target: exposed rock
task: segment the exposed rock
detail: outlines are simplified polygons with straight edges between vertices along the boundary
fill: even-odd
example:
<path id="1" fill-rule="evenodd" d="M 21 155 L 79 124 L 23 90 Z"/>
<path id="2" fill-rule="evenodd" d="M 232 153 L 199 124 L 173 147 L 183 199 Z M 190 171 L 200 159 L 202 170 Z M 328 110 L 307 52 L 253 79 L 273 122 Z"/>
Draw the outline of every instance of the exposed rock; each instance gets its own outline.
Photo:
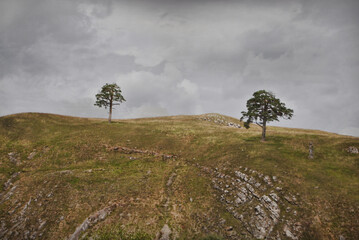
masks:
<path id="1" fill-rule="evenodd" d="M 159 240 L 170 240 L 170 236 L 172 232 L 168 225 L 166 223 L 161 230 L 160 233 Z"/>
<path id="2" fill-rule="evenodd" d="M 174 177 L 176 176 L 176 173 L 172 173 L 167 182 L 166 186 L 168 187 L 172 185 Z"/>
<path id="3" fill-rule="evenodd" d="M 260 198 L 259 194 L 257 193 L 251 185 L 247 183 L 246 186 L 248 190 L 252 193 L 252 195 L 258 199 Z"/>
<path id="4" fill-rule="evenodd" d="M 269 176 L 266 175 L 263 179 L 265 183 L 271 186 L 272 184 Z"/>
<path id="5" fill-rule="evenodd" d="M 12 174 L 10 178 L 9 178 L 7 182 L 4 183 L 4 188 L 5 192 L 13 183 L 13 181 L 20 173 L 21 172 L 17 172 L 13 174 Z"/>
<path id="6" fill-rule="evenodd" d="M 72 174 L 73 173 L 72 170 L 61 170 L 63 171 L 59 171 L 58 173 L 63 174 Z"/>
<path id="7" fill-rule="evenodd" d="M 237 124 L 232 122 L 228 122 L 227 125 L 228 126 L 230 127 L 241 128 L 240 124 Z"/>
<path id="8" fill-rule="evenodd" d="M 20 157 L 18 153 L 14 152 L 10 152 L 9 154 L 8 152 L 8 157 L 11 163 L 16 164 L 14 165 L 18 165 L 22 162 L 20 162 Z"/>
<path id="9" fill-rule="evenodd" d="M 241 198 L 236 198 L 235 201 L 237 207 L 239 203 L 240 204 L 243 202 Z"/>
<path id="10" fill-rule="evenodd" d="M 347 150 L 347 152 L 354 154 L 358 154 L 359 153 L 358 148 L 357 148 L 353 146 L 349 146 Z"/>
<path id="11" fill-rule="evenodd" d="M 219 224 L 223 225 L 224 224 L 226 223 L 226 220 L 222 218 L 221 218 L 219 222 Z"/>
<path id="12" fill-rule="evenodd" d="M 280 214 L 280 210 L 276 202 L 272 201 L 268 196 L 264 195 L 263 195 L 261 199 L 265 207 L 270 211 L 272 215 L 271 216 L 274 221 L 277 221 L 279 218 Z"/>
<path id="13" fill-rule="evenodd" d="M 82 224 L 77 227 L 75 231 L 68 239 L 69 240 L 78 240 L 82 232 L 86 231 L 88 228 L 94 225 L 98 222 L 104 220 L 117 206 L 117 204 L 112 204 L 112 205 L 98 211 L 87 218 L 85 220 Z"/>
<path id="14" fill-rule="evenodd" d="M 29 201 L 27 202 L 23 208 L 20 213 L 21 216 L 23 216 L 31 203 L 32 202 L 32 198 L 30 197 Z"/>
<path id="15" fill-rule="evenodd" d="M 288 226 L 286 224 L 283 229 L 284 232 L 287 237 L 293 239 L 293 240 L 297 240 L 298 238 L 295 236 L 293 234 L 290 230 Z"/>
<path id="16" fill-rule="evenodd" d="M 162 156 L 162 160 L 165 160 L 163 161 L 168 160 L 174 158 L 174 156 L 173 155 L 169 155 L 163 154 Z"/>
<path id="17" fill-rule="evenodd" d="M 284 199 L 290 203 L 291 204 L 295 205 L 298 203 L 296 202 L 297 200 L 295 196 L 284 196 Z"/>
<path id="18" fill-rule="evenodd" d="M 47 221 L 45 220 L 39 219 L 39 224 L 40 222 L 38 229 L 41 230 L 43 228 Z"/>
<path id="19" fill-rule="evenodd" d="M 13 195 L 15 190 L 17 187 L 16 185 L 14 186 L 3 196 L 0 194 L 0 196 L 2 199 L 0 202 L 0 204 L 4 202 L 5 201 L 6 201 Z"/>
<path id="20" fill-rule="evenodd" d="M 243 191 L 247 191 L 246 190 L 243 186 L 241 189 L 243 190 L 237 193 L 238 198 L 236 199 L 236 203 L 243 203 L 247 201 L 247 197 L 246 192 Z"/>
<path id="21" fill-rule="evenodd" d="M 112 147 L 105 144 L 104 146 L 108 151 L 112 151 L 119 152 L 127 154 L 143 154 L 155 156 L 160 156 L 164 160 L 175 158 L 177 157 L 176 155 L 164 154 L 155 151 L 136 149 L 138 148 L 131 148 L 120 146 L 116 146 Z"/>
<path id="22" fill-rule="evenodd" d="M 270 234 L 273 228 L 273 223 L 259 204 L 254 208 L 255 212 L 255 216 L 251 218 L 250 223 L 251 223 L 250 227 L 250 231 L 255 239 L 263 239 L 268 235 Z"/>
<path id="23" fill-rule="evenodd" d="M 283 228 L 283 223 L 295 220 L 295 216 L 292 211 L 281 215 L 280 209 L 285 209 L 290 204 L 297 204 L 298 202 L 295 196 L 288 192 L 283 196 L 283 189 L 275 185 L 281 183 L 276 176 L 266 176 L 259 172 L 248 168 L 240 167 L 241 171 L 235 170 L 233 178 L 230 174 L 223 174 L 224 169 L 217 168 L 212 170 L 208 168 L 202 167 L 203 171 L 211 175 L 212 183 L 213 188 L 219 192 L 218 196 L 221 203 L 225 205 L 225 209 L 236 219 L 242 223 L 240 224 L 251 236 L 245 234 L 241 237 L 247 238 L 264 239 L 275 239 L 280 236 L 278 231 L 273 233 L 273 229 Z M 298 228 L 293 227 L 294 231 L 286 228 L 295 237 L 295 233 L 301 233 L 300 223 Z M 267 188 L 263 185 L 257 184 L 262 180 L 266 182 Z M 237 235 L 231 235 L 230 239 L 239 239 Z M 286 201 L 280 201 L 281 197 L 287 197 Z M 230 231 L 232 232 L 236 234 L 236 231 Z M 229 237 L 227 230 L 226 235 Z"/>
<path id="24" fill-rule="evenodd" d="M 237 235 L 237 233 L 232 226 L 229 226 L 225 228 L 226 232 L 226 234 L 228 237 L 232 237 Z"/>
<path id="25" fill-rule="evenodd" d="M 256 181 L 253 177 L 249 177 L 251 178 L 248 180 L 248 184 L 249 182 L 250 184 L 255 185 L 257 182 Z"/>
<path id="26" fill-rule="evenodd" d="M 35 150 L 29 154 L 27 158 L 28 159 L 30 160 L 33 159 L 36 154 L 37 154 Z"/>
<path id="27" fill-rule="evenodd" d="M 278 202 L 279 200 L 279 198 L 277 194 L 273 192 L 269 194 L 270 196 L 271 197 L 272 197 L 274 201 Z"/>
<path id="28" fill-rule="evenodd" d="M 216 123 L 216 124 L 225 126 L 237 128 L 241 128 L 240 124 L 229 121 L 224 117 L 220 115 L 216 114 L 207 114 L 200 118 L 199 118 L 200 120 L 205 121 Z"/>
<path id="29" fill-rule="evenodd" d="M 295 222 L 297 223 L 293 224 L 293 230 L 297 232 L 300 232 L 302 228 L 302 224 L 299 222 Z"/>
<path id="30" fill-rule="evenodd" d="M 227 227 L 226 226 L 226 231 L 233 231 L 233 227 L 231 226 Z"/>
<path id="31" fill-rule="evenodd" d="M 256 215 L 264 216 L 265 214 L 265 213 L 262 209 L 260 205 L 258 205 L 254 208 L 255 210 Z"/>

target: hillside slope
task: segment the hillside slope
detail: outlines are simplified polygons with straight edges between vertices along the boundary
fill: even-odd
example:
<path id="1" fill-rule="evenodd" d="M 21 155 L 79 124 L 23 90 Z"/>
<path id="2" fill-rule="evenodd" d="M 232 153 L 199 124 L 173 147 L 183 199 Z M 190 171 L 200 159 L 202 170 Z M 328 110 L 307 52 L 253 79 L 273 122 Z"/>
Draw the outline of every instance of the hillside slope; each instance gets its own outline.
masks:
<path id="1" fill-rule="evenodd" d="M 114 239 L 120 236 L 125 239 L 280 239 L 359 239 L 359 155 L 346 152 L 349 146 L 359 147 L 359 138 L 344 136 L 318 131 L 272 127 L 268 128 L 268 142 L 260 142 L 260 129 L 254 126 L 250 129 L 238 128 L 239 120 L 216 114 L 193 116 L 180 116 L 116 121 L 109 125 L 106 120 L 76 118 L 48 114 L 27 113 L 0 117 L 0 183 L 2 187 L 0 195 L 0 239 L 75 239 L 79 238 Z M 308 142 L 314 143 L 314 159 L 308 159 Z"/>

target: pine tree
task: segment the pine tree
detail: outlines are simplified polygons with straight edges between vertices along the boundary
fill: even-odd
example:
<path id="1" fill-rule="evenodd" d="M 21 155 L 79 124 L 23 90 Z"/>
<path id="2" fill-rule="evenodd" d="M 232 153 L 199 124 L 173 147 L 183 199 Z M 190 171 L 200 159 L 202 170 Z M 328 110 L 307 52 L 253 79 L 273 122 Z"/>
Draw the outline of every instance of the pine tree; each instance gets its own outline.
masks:
<path id="1" fill-rule="evenodd" d="M 249 99 L 246 104 L 248 112 L 242 111 L 242 115 L 241 120 L 247 119 L 245 123 L 244 122 L 244 127 L 248 129 L 250 127 L 250 123 L 255 123 L 262 128 L 262 141 L 265 141 L 266 137 L 266 127 L 268 122 L 275 121 L 279 121 L 278 118 L 281 117 L 285 119 L 291 119 L 293 115 L 293 110 L 285 107 L 285 104 L 280 101 L 280 99 L 276 98 L 274 94 L 270 92 L 264 90 L 260 90 L 253 93 L 253 98 Z"/>
<path id="2" fill-rule="evenodd" d="M 118 105 L 123 102 L 126 101 L 122 95 L 122 92 L 120 88 L 117 84 L 113 83 L 114 84 L 110 84 L 106 83 L 102 88 L 101 91 L 97 94 L 96 95 L 96 103 L 93 105 L 100 107 L 105 107 L 105 109 L 109 108 L 109 116 L 108 120 L 110 124 L 111 123 L 112 113 L 113 106 Z"/>

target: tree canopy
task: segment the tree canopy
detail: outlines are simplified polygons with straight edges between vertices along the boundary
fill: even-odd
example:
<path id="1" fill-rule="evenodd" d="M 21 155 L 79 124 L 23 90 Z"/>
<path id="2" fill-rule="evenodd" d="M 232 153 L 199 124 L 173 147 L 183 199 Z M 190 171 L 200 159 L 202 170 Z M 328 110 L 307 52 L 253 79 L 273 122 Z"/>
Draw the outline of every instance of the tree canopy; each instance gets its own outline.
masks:
<path id="1" fill-rule="evenodd" d="M 242 110 L 242 115 L 241 120 L 247 119 L 244 123 L 244 127 L 248 129 L 251 123 L 255 123 L 262 128 L 262 140 L 265 141 L 266 133 L 266 128 L 267 122 L 275 121 L 279 121 L 279 117 L 286 119 L 291 119 L 293 115 L 293 110 L 289 108 L 286 108 L 285 104 L 280 101 L 280 99 L 276 98 L 274 94 L 270 92 L 264 90 L 260 90 L 253 93 L 253 97 L 247 101 L 246 108 L 247 106 L 247 112 Z"/>

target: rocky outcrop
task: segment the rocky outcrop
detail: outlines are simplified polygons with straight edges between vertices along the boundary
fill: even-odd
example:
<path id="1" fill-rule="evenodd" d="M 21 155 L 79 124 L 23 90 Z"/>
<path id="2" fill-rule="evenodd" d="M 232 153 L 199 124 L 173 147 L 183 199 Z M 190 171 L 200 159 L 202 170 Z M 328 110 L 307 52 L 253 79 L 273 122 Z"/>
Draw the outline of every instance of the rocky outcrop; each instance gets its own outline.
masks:
<path id="1" fill-rule="evenodd" d="M 4 194 L 5 193 L 1 193 L 0 196 L 0 200 L 1 198 L 0 204 L 1 204 L 9 199 L 14 193 L 17 187 L 15 184 L 14 186 L 12 186 L 10 190 Z"/>
<path id="2" fill-rule="evenodd" d="M 241 225 L 243 229 L 236 229 L 239 234 L 230 236 L 233 239 L 241 239 L 245 236 L 245 238 L 266 239 L 276 238 L 280 236 L 287 238 L 297 239 L 300 234 L 300 229 L 292 227 L 292 225 L 284 225 L 285 222 L 294 222 L 296 211 L 292 211 L 289 206 L 299 206 L 299 201 L 294 195 L 284 191 L 280 185 L 281 181 L 275 176 L 265 175 L 255 170 L 240 167 L 241 170 L 235 170 L 233 175 L 223 173 L 219 168 L 213 169 L 202 167 L 203 170 L 211 175 L 213 188 L 215 189 L 219 200 L 233 217 L 239 221 L 239 225 Z M 284 214 L 281 210 L 289 208 L 290 210 Z M 281 233 L 272 229 L 283 229 Z"/>
<path id="3" fill-rule="evenodd" d="M 116 203 L 98 211 L 87 218 L 86 218 L 84 222 L 76 228 L 75 232 L 67 239 L 69 240 L 75 240 L 79 239 L 79 238 L 83 232 L 100 221 L 104 220 L 117 206 L 117 204 Z"/>
<path id="4" fill-rule="evenodd" d="M 357 148 L 353 146 L 349 146 L 347 150 L 348 153 L 357 154 L 359 153 L 358 148 Z"/>
<path id="5" fill-rule="evenodd" d="M 21 173 L 19 172 L 15 172 L 17 173 L 12 174 L 10 178 L 4 183 L 4 189 L 5 191 L 9 189 L 13 184 L 14 179 Z"/>
<path id="6" fill-rule="evenodd" d="M 8 211 L 8 215 L 7 219 L 12 224 L 9 226 L 5 225 L 5 224 L 1 226 L 0 233 L 0 239 L 36 239 L 42 236 L 42 232 L 41 231 L 46 222 L 44 223 L 41 219 L 33 225 L 30 232 L 28 227 L 29 221 L 28 215 L 29 211 L 32 207 L 33 203 L 33 198 L 32 197 L 22 206 L 21 202 L 17 203 L 13 209 Z M 12 193 L 10 196 L 6 197 L 3 201 L 8 200 L 13 193 L 17 186 L 13 186 L 7 194 Z M 4 219 L 0 219 L 5 223 Z"/>
<path id="7" fill-rule="evenodd" d="M 224 117 L 218 114 L 206 114 L 199 118 L 200 120 L 205 121 L 211 122 L 216 124 L 225 126 L 237 128 L 241 128 L 240 124 L 229 121 Z"/>
<path id="8" fill-rule="evenodd" d="M 8 180 L 4 183 L 3 187 L 3 191 L 4 192 L 0 193 L 0 204 L 1 204 L 6 201 L 13 195 L 15 190 L 16 190 L 17 186 L 15 185 L 14 184 L 14 180 L 19 176 L 20 172 L 16 172 L 12 174 Z"/>

